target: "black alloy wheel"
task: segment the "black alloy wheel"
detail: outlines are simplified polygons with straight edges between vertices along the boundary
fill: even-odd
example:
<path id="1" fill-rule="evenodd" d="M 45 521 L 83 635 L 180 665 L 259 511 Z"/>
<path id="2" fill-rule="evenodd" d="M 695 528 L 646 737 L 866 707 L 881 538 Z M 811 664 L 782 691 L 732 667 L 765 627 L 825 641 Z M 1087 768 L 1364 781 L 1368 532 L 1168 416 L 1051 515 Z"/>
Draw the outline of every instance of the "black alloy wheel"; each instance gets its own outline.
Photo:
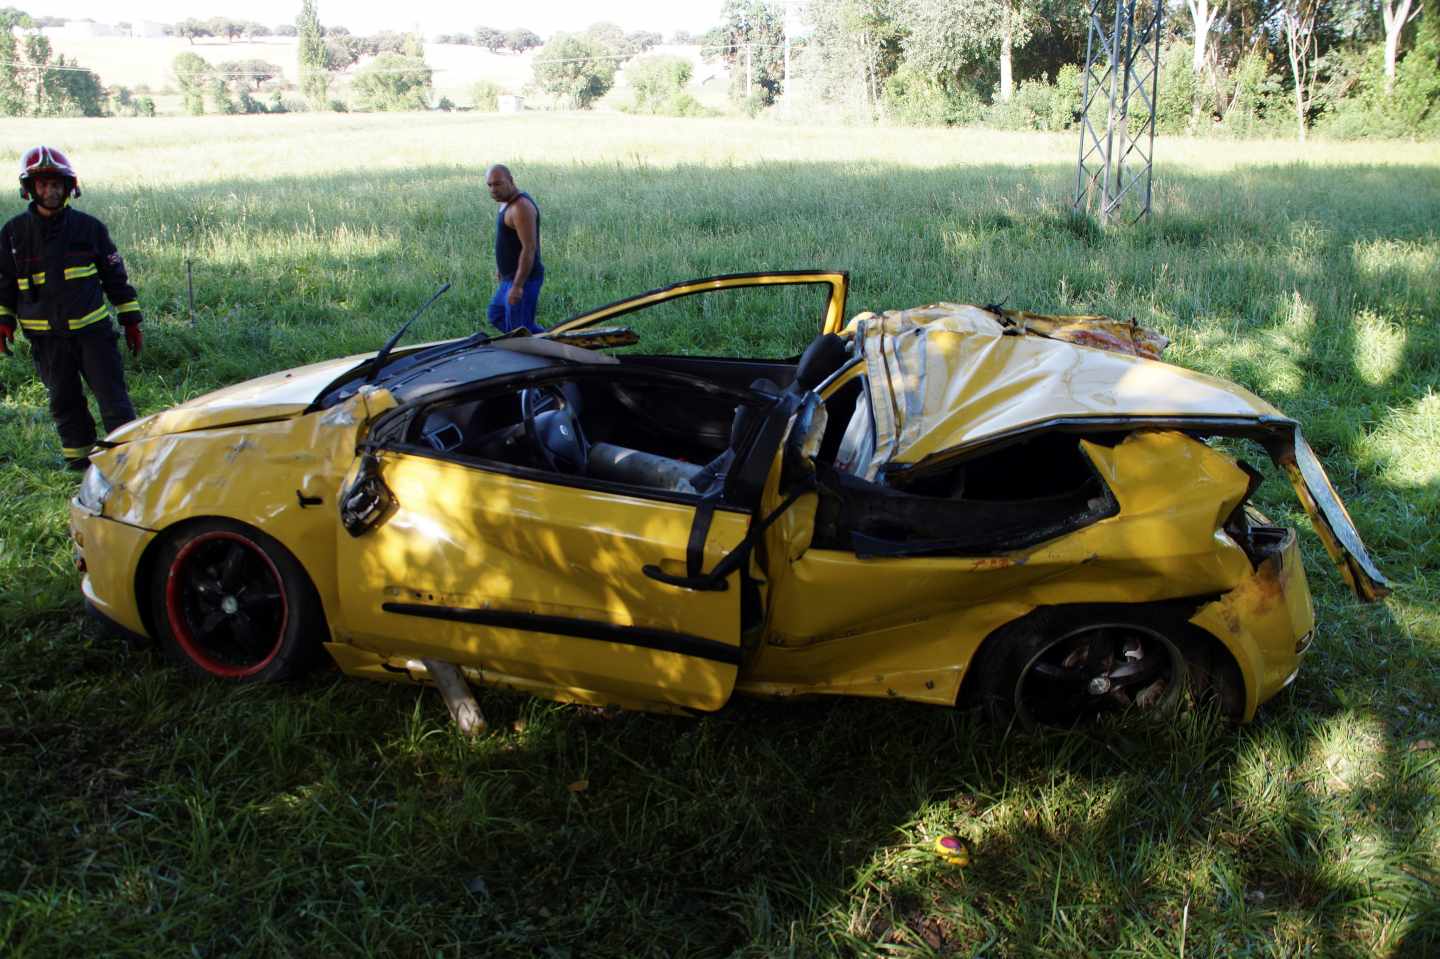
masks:
<path id="1" fill-rule="evenodd" d="M 1017 720 L 1026 726 L 1072 726 L 1108 713 L 1136 710 L 1163 712 L 1173 709 L 1184 695 L 1187 675 L 1186 659 L 1181 649 L 1161 632 L 1148 626 L 1123 622 L 1097 622 L 1078 627 L 1058 637 L 1036 652 L 1023 667 L 1013 690 L 1012 708 Z"/>
<path id="2" fill-rule="evenodd" d="M 291 677 L 307 664 L 322 635 L 316 631 L 319 601 L 297 560 L 274 539 L 256 530 L 223 521 L 207 521 L 189 526 L 167 540 L 156 563 L 151 605 L 162 645 L 170 656 L 202 674 L 233 681 L 256 681 Z"/>
<path id="3" fill-rule="evenodd" d="M 1015 722 L 1023 727 L 1074 727 L 1114 714 L 1164 716 L 1190 705 L 1214 704 L 1228 719 L 1239 719 L 1244 712 L 1245 686 L 1237 664 L 1220 644 L 1188 621 L 1187 611 L 1164 603 L 1140 605 L 1086 605 L 1041 607 L 995 631 L 982 645 L 967 670 L 963 701 L 979 707 L 996 723 Z"/>

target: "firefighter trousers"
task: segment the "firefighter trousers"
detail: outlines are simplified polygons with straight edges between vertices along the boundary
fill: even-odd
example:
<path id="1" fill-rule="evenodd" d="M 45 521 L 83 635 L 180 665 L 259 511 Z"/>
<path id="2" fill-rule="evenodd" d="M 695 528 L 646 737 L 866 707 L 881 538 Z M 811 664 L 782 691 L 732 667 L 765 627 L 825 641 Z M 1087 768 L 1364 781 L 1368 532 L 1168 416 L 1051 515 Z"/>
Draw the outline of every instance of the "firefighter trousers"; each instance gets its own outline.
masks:
<path id="1" fill-rule="evenodd" d="M 119 334 L 107 323 L 97 329 L 66 335 L 36 335 L 30 337 L 31 350 L 40 378 L 48 390 L 50 410 L 59 432 L 64 458 L 70 461 L 80 460 L 88 454 L 96 439 L 96 428 L 82 386 L 82 378 L 96 398 L 106 431 L 112 431 L 134 419 L 136 414 L 124 381 L 123 363 L 118 346 Z"/>

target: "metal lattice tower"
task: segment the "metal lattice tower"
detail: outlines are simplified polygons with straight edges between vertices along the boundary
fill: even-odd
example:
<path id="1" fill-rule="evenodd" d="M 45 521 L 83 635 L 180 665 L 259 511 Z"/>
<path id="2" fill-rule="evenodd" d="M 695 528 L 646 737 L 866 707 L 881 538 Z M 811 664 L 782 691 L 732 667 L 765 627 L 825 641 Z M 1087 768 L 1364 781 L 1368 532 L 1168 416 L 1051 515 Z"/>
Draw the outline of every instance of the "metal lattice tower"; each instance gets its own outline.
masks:
<path id="1" fill-rule="evenodd" d="M 1150 214 L 1155 125 L 1163 3 L 1147 0 L 1137 28 L 1137 0 L 1088 0 L 1089 24 L 1080 127 L 1081 135 L 1074 206 L 1077 211 L 1096 212 L 1102 224 L 1117 220 L 1134 223 Z"/>

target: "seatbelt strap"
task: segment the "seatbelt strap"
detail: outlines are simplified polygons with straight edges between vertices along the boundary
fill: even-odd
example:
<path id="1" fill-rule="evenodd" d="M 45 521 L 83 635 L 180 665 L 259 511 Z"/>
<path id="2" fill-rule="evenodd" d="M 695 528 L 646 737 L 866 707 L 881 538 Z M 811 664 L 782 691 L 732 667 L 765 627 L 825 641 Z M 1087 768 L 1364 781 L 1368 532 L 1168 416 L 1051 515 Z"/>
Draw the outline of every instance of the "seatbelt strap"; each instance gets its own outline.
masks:
<path id="1" fill-rule="evenodd" d="M 716 505 L 719 498 L 717 494 L 703 498 L 697 508 L 690 532 L 686 554 L 686 565 L 687 575 L 692 578 L 701 577 L 703 570 L 703 561 L 704 547 L 712 523 Z"/>

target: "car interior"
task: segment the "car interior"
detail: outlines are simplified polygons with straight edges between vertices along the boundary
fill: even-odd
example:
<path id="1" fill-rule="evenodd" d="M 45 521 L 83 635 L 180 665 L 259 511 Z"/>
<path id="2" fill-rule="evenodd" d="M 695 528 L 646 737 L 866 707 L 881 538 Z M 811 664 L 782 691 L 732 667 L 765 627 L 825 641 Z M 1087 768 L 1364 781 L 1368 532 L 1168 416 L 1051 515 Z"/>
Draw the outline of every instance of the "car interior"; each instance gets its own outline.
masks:
<path id="1" fill-rule="evenodd" d="M 605 360 L 604 368 L 561 361 L 532 378 L 532 385 L 471 393 L 430 406 L 407 437 L 410 445 L 481 466 L 543 471 L 563 481 L 664 498 L 696 499 L 712 495 L 739 507 L 753 508 L 793 406 L 783 402 L 813 389 L 851 361 L 848 342 L 828 333 L 815 339 L 798 361 L 792 363 L 695 357 L 627 356 L 622 360 L 581 350 L 578 359 Z M 974 458 L 933 468 L 880 474 L 874 481 L 861 478 L 875 446 L 865 379 L 856 377 L 830 393 L 815 438 L 813 463 L 820 499 L 813 546 L 876 556 L 998 552 L 1040 542 L 1116 513 L 1118 505 L 1071 433 L 1044 433 Z"/>
<path id="2" fill-rule="evenodd" d="M 739 455 L 748 451 L 782 397 L 810 389 L 850 359 L 847 347 L 838 336 L 819 337 L 797 362 L 783 362 L 656 356 L 627 357 L 597 370 L 560 364 L 550 368 L 534 385 L 475 393 L 430 406 L 407 442 L 463 460 L 475 460 L 691 497 L 720 492 Z M 748 506 L 746 495 L 737 490 L 724 493 L 725 500 Z"/>

